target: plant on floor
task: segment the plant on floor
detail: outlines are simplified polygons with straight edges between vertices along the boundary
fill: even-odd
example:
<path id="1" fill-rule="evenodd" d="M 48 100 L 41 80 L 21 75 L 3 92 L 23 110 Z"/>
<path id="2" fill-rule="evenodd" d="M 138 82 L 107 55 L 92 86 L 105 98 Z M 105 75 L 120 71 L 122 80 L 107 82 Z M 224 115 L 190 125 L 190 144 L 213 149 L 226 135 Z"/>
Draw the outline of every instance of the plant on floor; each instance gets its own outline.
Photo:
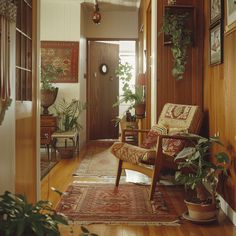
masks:
<path id="1" fill-rule="evenodd" d="M 78 119 L 82 113 L 86 108 L 86 103 L 83 103 L 82 101 L 75 99 L 73 99 L 69 102 L 64 99 L 66 98 L 62 98 L 58 103 L 54 105 L 54 109 L 56 113 L 58 120 L 58 127 L 60 131 L 63 131 L 78 130 L 82 129 L 82 125 L 79 123 Z"/>
<path id="2" fill-rule="evenodd" d="M 21 195 L 15 195 L 7 191 L 2 195 L 0 197 L 0 224 L 1 226 L 0 231 L 0 235 L 9 236 L 39 236 L 43 235 L 47 236 L 59 236 L 60 234 L 58 227 L 58 224 L 68 225 L 67 219 L 62 215 L 57 213 L 52 207 L 51 203 L 47 201 L 39 201 L 34 204 L 28 202 L 25 196 Z"/>
<path id="3" fill-rule="evenodd" d="M 218 137 L 214 137 L 206 138 L 201 136 L 195 135 L 190 134 L 189 137 L 195 139 L 196 143 L 192 146 L 184 148 L 180 153 L 176 156 L 175 161 L 177 161 L 179 171 L 177 171 L 175 177 L 176 181 L 180 183 L 185 185 L 186 189 L 189 188 L 196 191 L 196 195 L 194 198 L 188 199 L 188 202 L 200 203 L 200 205 L 210 205 L 216 207 L 217 198 L 217 194 L 216 190 L 218 182 L 218 177 L 221 172 L 226 173 L 226 169 L 225 165 L 229 162 L 229 158 L 226 152 L 219 152 L 215 154 L 214 160 L 211 160 L 211 148 L 216 144 L 223 146 Z"/>
<path id="4" fill-rule="evenodd" d="M 166 10 L 164 18 L 163 21 L 163 25 L 161 30 L 166 36 L 170 37 L 171 43 L 171 49 L 174 60 L 174 63 L 172 71 L 173 76 L 178 80 L 182 79 L 185 71 L 185 67 L 187 62 L 187 50 L 190 45 L 191 45 L 192 41 L 191 37 L 192 31 L 187 28 L 189 27 L 186 27 L 186 23 L 189 19 L 189 13 L 187 12 L 183 13 L 177 12 L 171 12 L 170 10 Z"/>

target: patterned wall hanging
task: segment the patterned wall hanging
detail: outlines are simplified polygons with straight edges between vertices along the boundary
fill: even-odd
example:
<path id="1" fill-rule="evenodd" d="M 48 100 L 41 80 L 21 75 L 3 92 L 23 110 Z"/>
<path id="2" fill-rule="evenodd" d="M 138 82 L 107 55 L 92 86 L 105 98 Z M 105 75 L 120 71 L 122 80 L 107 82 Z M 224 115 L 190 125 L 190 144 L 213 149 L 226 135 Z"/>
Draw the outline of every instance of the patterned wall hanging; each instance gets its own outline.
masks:
<path id="1" fill-rule="evenodd" d="M 5 114 L 6 109 L 10 106 L 11 102 L 11 98 L 10 97 L 11 95 L 10 76 L 10 30 L 12 25 L 16 20 L 16 15 L 17 9 L 16 5 L 13 0 L 0 0 L 0 36 L 1 34 L 0 41 L 0 125 L 2 124 Z"/>

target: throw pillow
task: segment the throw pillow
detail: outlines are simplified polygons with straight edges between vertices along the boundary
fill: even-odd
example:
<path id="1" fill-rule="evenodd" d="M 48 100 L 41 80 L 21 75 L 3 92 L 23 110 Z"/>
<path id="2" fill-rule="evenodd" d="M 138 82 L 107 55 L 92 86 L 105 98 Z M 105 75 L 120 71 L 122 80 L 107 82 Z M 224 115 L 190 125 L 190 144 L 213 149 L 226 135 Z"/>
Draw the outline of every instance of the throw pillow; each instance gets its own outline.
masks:
<path id="1" fill-rule="evenodd" d="M 186 145 L 187 144 L 186 140 L 179 139 L 175 139 L 168 138 L 164 139 L 163 138 L 163 142 L 162 149 L 163 147 L 163 152 L 168 155 L 173 156 L 177 155 Z M 171 135 L 182 135 L 189 132 L 188 131 L 188 130 L 180 128 L 170 128 L 168 134 Z"/>
<path id="2" fill-rule="evenodd" d="M 160 124 L 155 124 L 148 133 L 141 146 L 142 147 L 148 149 L 152 149 L 156 147 L 157 142 L 157 138 L 159 134 L 167 134 L 168 132 L 167 128 L 164 126 Z"/>

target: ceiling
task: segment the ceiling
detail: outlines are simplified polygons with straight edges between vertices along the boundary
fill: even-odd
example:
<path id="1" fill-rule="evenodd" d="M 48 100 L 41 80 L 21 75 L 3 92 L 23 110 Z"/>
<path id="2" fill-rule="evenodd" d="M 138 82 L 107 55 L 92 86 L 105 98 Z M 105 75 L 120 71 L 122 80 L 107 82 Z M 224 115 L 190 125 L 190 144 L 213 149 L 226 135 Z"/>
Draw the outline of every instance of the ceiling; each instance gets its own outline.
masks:
<path id="1" fill-rule="evenodd" d="M 106 11 L 137 11 L 140 5 L 140 0 L 100 0 L 96 1 L 98 2 L 99 9 L 101 12 Z M 92 11 L 94 8 L 95 0 L 84 0 L 84 4 L 88 11 Z"/>

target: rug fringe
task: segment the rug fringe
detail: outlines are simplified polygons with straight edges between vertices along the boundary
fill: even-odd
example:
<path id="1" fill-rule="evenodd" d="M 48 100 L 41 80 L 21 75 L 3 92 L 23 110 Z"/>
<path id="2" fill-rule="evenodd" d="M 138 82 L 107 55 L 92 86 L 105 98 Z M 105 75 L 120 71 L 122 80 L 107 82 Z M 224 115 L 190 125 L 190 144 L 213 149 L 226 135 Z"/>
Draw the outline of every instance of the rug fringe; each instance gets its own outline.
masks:
<path id="1" fill-rule="evenodd" d="M 101 224 L 118 225 L 129 225 L 146 226 L 180 226 L 181 224 L 180 220 L 179 219 L 168 222 L 135 222 L 127 222 L 121 221 L 111 222 L 107 221 L 109 222 L 93 221 L 94 222 L 83 221 L 69 221 L 69 224 L 73 225 L 84 225 Z"/>

